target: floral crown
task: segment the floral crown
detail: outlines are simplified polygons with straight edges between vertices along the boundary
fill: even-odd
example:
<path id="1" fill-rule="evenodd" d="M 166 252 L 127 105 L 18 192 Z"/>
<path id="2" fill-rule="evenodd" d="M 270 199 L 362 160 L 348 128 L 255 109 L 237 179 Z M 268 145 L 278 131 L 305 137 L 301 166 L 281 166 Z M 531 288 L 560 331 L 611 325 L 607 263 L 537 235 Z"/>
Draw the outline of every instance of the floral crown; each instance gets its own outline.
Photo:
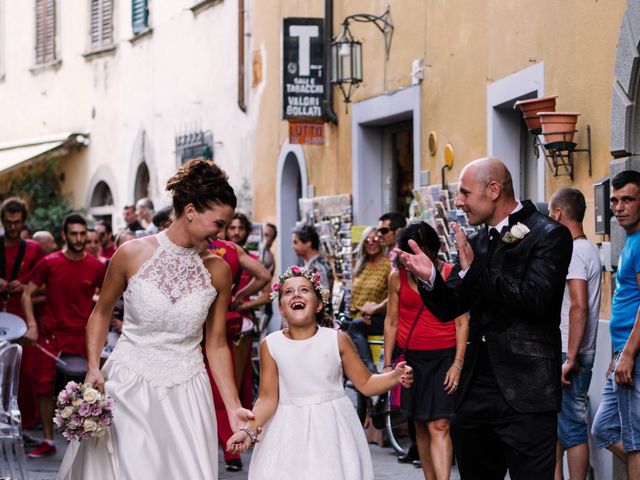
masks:
<path id="1" fill-rule="evenodd" d="M 272 285 L 272 291 L 270 295 L 271 299 L 279 302 L 280 296 L 280 291 L 283 284 L 287 279 L 298 276 L 303 277 L 310 281 L 321 298 L 326 309 L 329 305 L 330 299 L 330 292 L 321 282 L 321 277 L 320 273 L 307 270 L 295 265 L 289 267 L 286 271 L 279 276 L 279 280 Z"/>

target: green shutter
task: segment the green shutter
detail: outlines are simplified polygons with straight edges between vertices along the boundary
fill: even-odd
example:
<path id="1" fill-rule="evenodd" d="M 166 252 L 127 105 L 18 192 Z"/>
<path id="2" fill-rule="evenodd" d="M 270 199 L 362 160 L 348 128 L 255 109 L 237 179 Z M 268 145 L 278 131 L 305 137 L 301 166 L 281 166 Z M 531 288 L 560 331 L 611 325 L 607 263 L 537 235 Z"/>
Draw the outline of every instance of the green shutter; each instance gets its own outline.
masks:
<path id="1" fill-rule="evenodd" d="M 132 29 L 134 34 L 137 34 L 145 30 L 148 26 L 148 0 L 132 0 Z"/>

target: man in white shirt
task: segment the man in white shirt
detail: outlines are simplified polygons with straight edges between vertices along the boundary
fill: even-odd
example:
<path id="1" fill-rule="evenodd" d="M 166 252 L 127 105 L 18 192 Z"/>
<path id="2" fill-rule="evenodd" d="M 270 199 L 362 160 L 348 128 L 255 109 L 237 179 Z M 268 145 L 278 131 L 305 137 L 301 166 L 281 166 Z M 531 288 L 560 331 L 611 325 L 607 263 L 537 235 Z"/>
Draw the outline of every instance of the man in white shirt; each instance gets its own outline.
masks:
<path id="1" fill-rule="evenodd" d="M 573 238 L 573 251 L 568 273 L 562 306 L 560 327 L 562 339 L 562 409 L 558 416 L 558 436 L 557 459 L 555 478 L 559 480 L 563 479 L 562 468 L 563 452 L 567 452 L 569 472 L 571 480 L 586 480 L 589 463 L 588 430 L 586 418 L 588 407 L 588 391 L 590 384 L 595 353 L 596 339 L 599 318 L 601 283 L 601 262 L 595 246 L 589 241 L 584 233 L 582 222 L 586 208 L 584 195 L 578 189 L 564 188 L 553 194 L 549 202 L 549 216 L 569 229 Z"/>

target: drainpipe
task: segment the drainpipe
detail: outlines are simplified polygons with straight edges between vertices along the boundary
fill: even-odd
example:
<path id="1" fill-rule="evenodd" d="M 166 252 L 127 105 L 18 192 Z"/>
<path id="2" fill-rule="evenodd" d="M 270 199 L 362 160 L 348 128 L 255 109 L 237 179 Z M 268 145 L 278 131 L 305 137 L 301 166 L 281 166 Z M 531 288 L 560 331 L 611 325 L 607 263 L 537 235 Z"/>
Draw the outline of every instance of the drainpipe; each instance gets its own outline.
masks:
<path id="1" fill-rule="evenodd" d="M 245 4 L 244 0 L 239 0 L 238 3 L 238 105 L 241 111 L 246 112 L 247 111 L 245 95 L 245 14 Z"/>
<path id="2" fill-rule="evenodd" d="M 337 124 L 338 119 L 333 107 L 333 88 L 330 82 L 330 76 L 329 72 L 330 62 L 330 48 L 329 48 L 333 35 L 333 0 L 325 0 L 324 34 L 324 53 L 325 75 L 324 87 L 325 93 L 325 97 L 323 101 L 325 108 L 325 116 L 327 121 L 332 123 Z"/>

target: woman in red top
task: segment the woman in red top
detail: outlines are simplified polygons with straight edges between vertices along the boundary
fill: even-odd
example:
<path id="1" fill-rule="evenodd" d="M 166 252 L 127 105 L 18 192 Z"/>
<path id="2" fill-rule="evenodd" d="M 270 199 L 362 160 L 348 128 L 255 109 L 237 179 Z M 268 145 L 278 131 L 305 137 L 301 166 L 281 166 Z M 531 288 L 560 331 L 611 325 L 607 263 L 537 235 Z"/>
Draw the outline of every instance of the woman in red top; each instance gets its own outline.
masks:
<path id="1" fill-rule="evenodd" d="M 405 389 L 402 394 L 402 409 L 414 420 L 419 454 L 425 478 L 449 479 L 452 456 L 452 446 L 449 428 L 454 406 L 453 396 L 456 392 L 464 357 L 468 333 L 468 317 L 464 315 L 451 322 L 441 323 L 424 305 L 417 290 L 416 278 L 400 264 L 389 276 L 389 298 L 384 330 L 385 371 L 391 369 L 392 358 L 405 349 L 407 362 L 414 369 L 414 383 L 410 389 Z M 410 225 L 400 232 L 398 238 L 398 248 L 404 251 L 411 252 L 408 242 L 411 238 L 430 257 L 446 280 L 453 267 L 437 258 L 440 247 L 439 236 L 432 227 L 425 223 L 416 223 Z"/>

